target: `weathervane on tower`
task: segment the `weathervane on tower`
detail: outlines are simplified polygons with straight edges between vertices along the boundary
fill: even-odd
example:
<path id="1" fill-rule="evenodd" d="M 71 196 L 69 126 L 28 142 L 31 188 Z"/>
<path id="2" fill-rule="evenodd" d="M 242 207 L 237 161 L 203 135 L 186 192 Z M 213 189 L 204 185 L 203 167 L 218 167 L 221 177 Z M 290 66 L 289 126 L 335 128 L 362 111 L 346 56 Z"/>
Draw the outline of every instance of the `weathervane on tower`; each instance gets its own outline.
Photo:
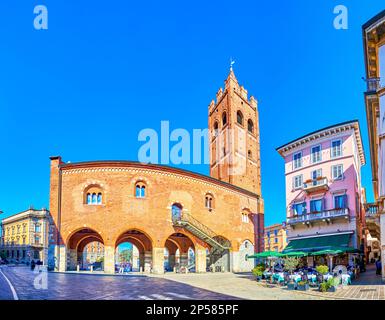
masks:
<path id="1" fill-rule="evenodd" d="M 230 60 L 230 71 L 234 70 L 233 69 L 233 64 L 235 63 L 235 59 L 234 61 L 231 57 Z"/>

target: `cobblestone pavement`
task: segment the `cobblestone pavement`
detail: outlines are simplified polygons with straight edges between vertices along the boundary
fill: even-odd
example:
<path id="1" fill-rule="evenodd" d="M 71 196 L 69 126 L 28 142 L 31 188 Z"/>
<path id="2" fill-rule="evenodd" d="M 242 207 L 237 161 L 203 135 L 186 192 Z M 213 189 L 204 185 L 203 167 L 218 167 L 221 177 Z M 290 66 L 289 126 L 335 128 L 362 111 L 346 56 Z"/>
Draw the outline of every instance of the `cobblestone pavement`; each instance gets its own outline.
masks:
<path id="1" fill-rule="evenodd" d="M 48 289 L 35 289 L 33 282 L 37 275 L 25 267 L 2 267 L 0 269 L 13 285 L 20 299 L 58 299 L 89 300 L 102 299 L 106 300 L 113 299 L 125 300 L 142 299 L 150 300 L 183 299 L 211 299 L 216 300 L 239 299 L 266 300 L 310 300 L 341 299 L 385 299 L 385 286 L 381 282 L 381 278 L 375 275 L 375 270 L 369 267 L 367 272 L 360 275 L 359 279 L 353 282 L 353 285 L 340 289 L 335 293 L 320 293 L 315 288 L 307 292 L 289 291 L 284 287 L 272 286 L 256 282 L 250 274 L 217 273 L 213 274 L 174 274 L 170 273 L 163 275 L 130 275 L 126 276 L 118 275 L 113 276 L 109 275 L 66 273 L 48 273 Z M 0 300 L 13 298 L 12 293 L 2 274 L 0 272 Z"/>
<path id="2" fill-rule="evenodd" d="M 25 267 L 2 267 L 0 269 L 13 285 L 20 300 L 40 300 L 44 299 L 55 300 L 113 300 L 117 299 L 122 300 L 137 300 L 141 299 L 150 300 L 175 300 L 186 299 L 219 300 L 238 299 L 231 295 L 226 295 L 165 279 L 143 276 L 114 276 L 79 274 L 48 273 L 48 289 L 35 289 L 34 280 L 37 275 Z M 0 272 L 0 292 L 5 292 L 9 289 L 2 274 Z M 0 295 L 0 299 L 12 299 L 12 294 L 6 294 Z"/>
<path id="3" fill-rule="evenodd" d="M 329 292 L 323 293 L 318 291 L 318 288 L 312 288 L 308 291 L 304 292 L 294 291 L 289 291 L 293 297 L 299 294 L 302 296 L 307 295 L 316 299 L 320 298 L 336 300 L 385 300 L 385 284 L 382 283 L 381 276 L 377 276 L 375 272 L 375 266 L 369 265 L 365 273 L 360 274 L 359 278 L 353 281 L 352 285 L 342 287 L 333 293 Z M 288 292 L 286 288 L 278 285 L 272 285 L 262 282 L 257 284 L 258 286 L 271 289 L 273 288 L 282 292 Z M 247 277 L 252 281 L 252 276 Z M 191 283 L 190 281 L 186 281 L 186 283 Z M 218 292 L 224 292 L 223 290 Z M 235 291 L 233 294 L 236 295 Z"/>
<path id="4" fill-rule="evenodd" d="M 261 285 L 255 281 L 253 276 L 249 274 L 218 273 L 194 274 L 174 274 L 170 273 L 163 275 L 152 275 L 152 277 L 168 279 L 203 289 L 209 289 L 216 292 L 224 294 L 230 294 L 242 299 L 259 300 L 324 300 L 327 298 L 320 296 L 313 296 L 296 292 L 290 291 L 286 289 L 273 286 L 269 286 Z"/>

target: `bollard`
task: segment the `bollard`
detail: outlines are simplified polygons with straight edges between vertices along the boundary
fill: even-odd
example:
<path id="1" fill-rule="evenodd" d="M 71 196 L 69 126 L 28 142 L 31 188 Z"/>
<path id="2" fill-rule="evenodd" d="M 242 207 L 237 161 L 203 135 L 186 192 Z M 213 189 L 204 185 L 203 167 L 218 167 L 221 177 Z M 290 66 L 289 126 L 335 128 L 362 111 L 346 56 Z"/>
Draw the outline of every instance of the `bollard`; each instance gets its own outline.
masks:
<path id="1" fill-rule="evenodd" d="M 173 270 L 174 273 L 176 273 L 176 267 L 174 267 Z"/>
<path id="2" fill-rule="evenodd" d="M 93 271 L 93 266 L 91 265 L 90 270 L 91 274 Z"/>
<path id="3" fill-rule="evenodd" d="M 140 267 L 140 272 L 143 273 L 143 267 Z"/>
<path id="4" fill-rule="evenodd" d="M 78 273 L 80 271 L 80 267 L 81 266 L 77 265 L 77 269 L 76 269 Z"/>

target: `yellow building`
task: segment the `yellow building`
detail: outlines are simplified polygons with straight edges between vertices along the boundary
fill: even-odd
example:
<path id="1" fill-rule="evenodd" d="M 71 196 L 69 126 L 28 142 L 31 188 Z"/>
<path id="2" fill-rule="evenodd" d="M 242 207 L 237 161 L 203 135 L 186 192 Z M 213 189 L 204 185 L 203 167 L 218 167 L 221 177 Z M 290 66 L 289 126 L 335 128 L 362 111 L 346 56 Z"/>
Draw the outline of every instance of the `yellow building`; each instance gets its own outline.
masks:
<path id="1" fill-rule="evenodd" d="M 32 260 L 36 261 L 40 260 L 47 265 L 50 228 L 50 215 L 48 210 L 44 209 L 40 210 L 30 209 L 1 220 L 1 227 L 2 233 L 0 250 L 2 251 L 7 260 L 11 262 L 28 263 Z"/>
<path id="2" fill-rule="evenodd" d="M 287 230 L 285 225 L 283 224 L 276 224 L 269 226 L 265 227 L 264 242 L 264 251 L 273 251 L 280 252 L 284 250 L 287 245 Z"/>

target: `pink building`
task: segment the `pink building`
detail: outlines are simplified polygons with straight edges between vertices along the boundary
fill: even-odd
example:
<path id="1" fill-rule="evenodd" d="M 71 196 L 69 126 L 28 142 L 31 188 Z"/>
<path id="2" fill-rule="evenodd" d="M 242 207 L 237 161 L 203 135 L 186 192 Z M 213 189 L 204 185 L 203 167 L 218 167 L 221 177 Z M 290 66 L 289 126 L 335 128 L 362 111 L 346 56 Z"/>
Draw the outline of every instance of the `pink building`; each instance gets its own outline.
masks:
<path id="1" fill-rule="evenodd" d="M 288 236 L 288 243 L 287 250 L 317 251 L 334 247 L 345 248 L 350 252 L 352 248 L 364 250 L 364 229 L 365 219 L 363 207 L 364 197 L 364 191 L 361 186 L 361 168 L 365 163 L 365 159 L 358 121 L 350 121 L 331 126 L 305 135 L 276 149 L 285 161 L 286 201 Z"/>

